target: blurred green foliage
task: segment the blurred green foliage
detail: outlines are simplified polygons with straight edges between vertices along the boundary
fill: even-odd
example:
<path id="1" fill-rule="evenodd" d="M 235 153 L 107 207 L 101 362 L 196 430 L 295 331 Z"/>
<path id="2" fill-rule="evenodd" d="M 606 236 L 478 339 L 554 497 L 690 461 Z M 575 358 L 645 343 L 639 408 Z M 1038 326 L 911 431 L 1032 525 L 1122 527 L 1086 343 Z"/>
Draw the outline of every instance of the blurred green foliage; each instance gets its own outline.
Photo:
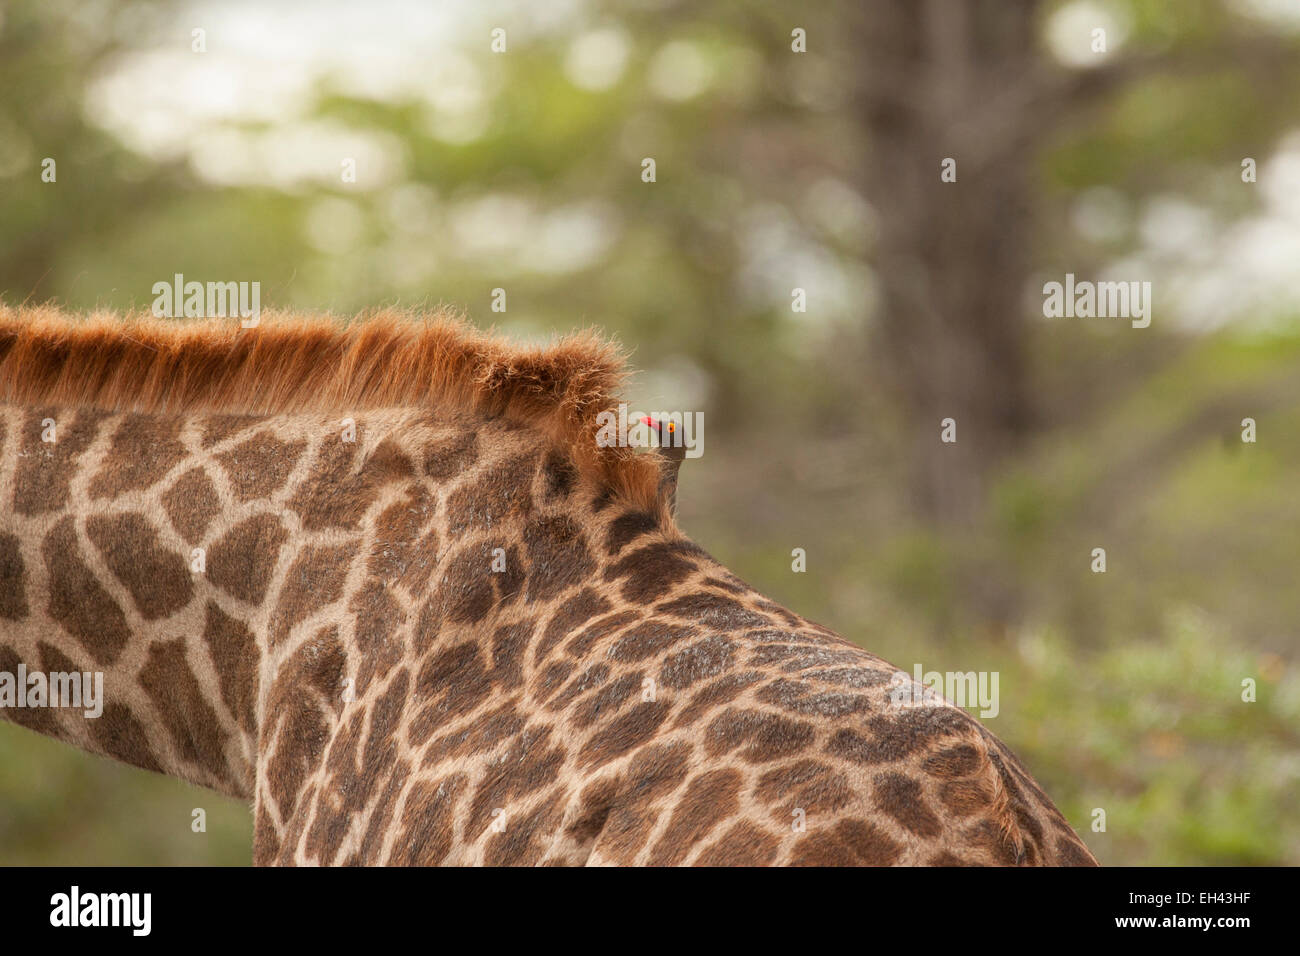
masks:
<path id="1" fill-rule="evenodd" d="M 376 96 L 326 69 L 297 113 L 204 118 L 180 145 L 150 152 L 123 131 L 160 108 L 168 83 L 181 81 L 193 21 L 211 22 L 200 87 L 252 63 L 224 58 L 241 22 L 294 32 L 295 16 L 341 20 L 341 4 L 260 21 L 252 3 L 178 9 L 136 0 L 90 4 L 17 0 L 0 8 L 0 293 L 6 301 L 55 299 L 73 309 L 148 307 L 151 285 L 172 275 L 261 281 L 263 305 L 350 313 L 384 304 L 453 306 L 519 337 L 597 324 L 627 344 L 641 373 L 627 395 L 636 407 L 706 411 L 706 456 L 683 466 L 678 520 L 696 540 L 762 591 L 905 668 L 999 671 L 1002 713 L 987 722 L 1023 759 L 1105 864 L 1300 864 L 1300 700 L 1295 477 L 1300 474 L 1300 325 L 1293 300 L 1273 300 L 1211 332 L 1182 327 L 1165 309 L 1149 330 L 1089 322 L 1032 323 L 1026 333 L 1037 431 L 991 475 L 980 512 L 960 525 L 933 525 L 908 511 L 904 415 L 878 387 L 873 340 L 875 225 L 856 173 L 872 137 L 848 93 L 860 57 L 833 9 L 733 2 L 588 5 L 553 23 L 526 5 L 503 4 L 454 16 L 449 38 L 390 30 L 397 65 L 361 60 L 364 68 L 403 80 Z M 1141 253 L 1143 204 L 1172 194 L 1209 211 L 1217 236 L 1262 209 L 1257 190 L 1239 184 L 1240 156 L 1266 160 L 1282 144 L 1300 83 L 1294 58 L 1235 60 L 1218 45 L 1242 33 L 1289 38 L 1285 24 L 1243 21 L 1230 3 L 1133 1 L 1104 5 L 1128 30 L 1126 53 L 1213 64 L 1141 77 L 1037 145 L 1034 268 L 1060 275 Z M 243 805 L 0 725 L 0 863 L 248 863 L 252 824 Z M 355 185 L 338 179 L 339 145 L 325 136 L 276 147 L 275 133 L 305 125 L 368 136 L 385 162 L 361 163 Z M 1120 219 L 1110 231 L 1076 229 L 1079 196 L 1103 186 Z M 172 57 L 135 96 L 105 82 L 150 50 Z M 603 86 L 576 83 L 574 64 L 597 52 L 619 68 Z M 312 171 L 296 179 L 275 174 L 276 157 L 295 150 Z M 487 28 L 512 23 L 509 56 L 488 53 Z M 790 24 L 809 28 L 807 60 L 789 56 Z M 810 313 L 790 313 L 791 286 L 809 287 Z M 58 184 L 40 183 L 40 159 L 58 158 Z M 322 53 L 344 59 L 351 42 L 345 28 Z M 1259 443 L 1241 443 L 1240 420 L 1257 419 Z M 1107 548 L 1108 573 L 1089 571 L 1092 548 Z M 641 158 L 657 158 L 658 182 L 640 182 Z M 192 808 L 208 809 L 207 834 L 190 831 Z M 792 548 L 808 551 L 808 573 L 791 574 Z M 508 312 L 489 311 L 495 287 L 508 289 Z M 1258 702 L 1241 702 L 1244 678 L 1258 682 Z M 1094 809 L 1105 810 L 1106 832 L 1091 831 Z M 213 175 L 247 167 L 263 178 Z M 1042 4 L 1046 22 L 1065 3 Z"/>

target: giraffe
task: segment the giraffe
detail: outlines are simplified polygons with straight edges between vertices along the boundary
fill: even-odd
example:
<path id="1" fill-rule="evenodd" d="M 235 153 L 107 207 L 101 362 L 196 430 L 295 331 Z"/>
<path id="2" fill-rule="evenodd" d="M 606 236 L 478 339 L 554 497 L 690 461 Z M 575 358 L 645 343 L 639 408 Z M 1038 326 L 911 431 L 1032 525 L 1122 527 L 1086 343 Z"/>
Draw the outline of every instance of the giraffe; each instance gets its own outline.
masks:
<path id="1" fill-rule="evenodd" d="M 667 503 L 663 457 L 595 443 L 595 415 L 611 407 L 624 365 L 614 349 L 590 333 L 529 349 L 474 330 L 453 316 L 378 312 L 344 324 L 320 317 L 265 313 L 257 329 L 99 313 L 77 318 L 45 306 L 0 309 L 0 671 L 103 673 L 103 713 L 93 719 L 74 709 L 0 709 L 0 717 L 88 750 L 249 801 L 257 865 L 1096 865 L 1085 845 L 1010 750 L 957 706 L 900 707 L 890 693 L 897 668 L 755 592 L 679 531 Z"/>

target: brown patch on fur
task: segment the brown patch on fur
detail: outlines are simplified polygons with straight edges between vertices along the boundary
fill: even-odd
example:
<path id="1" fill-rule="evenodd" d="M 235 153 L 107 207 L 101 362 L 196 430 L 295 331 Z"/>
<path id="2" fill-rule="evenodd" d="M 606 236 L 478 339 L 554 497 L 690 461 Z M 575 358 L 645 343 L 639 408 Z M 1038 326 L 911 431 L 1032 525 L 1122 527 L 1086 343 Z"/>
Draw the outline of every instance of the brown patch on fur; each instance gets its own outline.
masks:
<path id="1" fill-rule="evenodd" d="M 13 510 L 19 514 L 32 515 L 61 510 L 67 505 L 70 484 L 81 454 L 91 443 L 104 416 L 102 411 L 83 409 L 77 412 L 71 422 L 60 421 L 54 408 L 30 410 L 22 427 L 20 446 L 24 453 L 17 463 L 13 479 Z M 47 418 L 56 422 L 55 442 L 42 442 L 41 437 L 45 429 L 43 423 Z M 0 306 L 0 329 L 3 329 L 4 311 Z M 41 401 L 33 396 L 32 403 Z M 0 369 L 5 363 L 0 358 Z M 4 334 L 0 331 L 0 344 Z"/>
<path id="2" fill-rule="evenodd" d="M 629 512 L 620 516 L 610 524 L 606 543 L 608 555 L 615 555 L 626 545 L 637 538 L 650 533 L 658 529 L 659 523 L 654 515 L 643 512 Z M 599 511 L 605 504 L 601 503 L 595 510 Z"/>
<path id="3" fill-rule="evenodd" d="M 195 467 L 186 472 L 162 496 L 162 503 L 174 527 L 188 543 L 195 545 L 199 543 L 210 522 L 220 509 L 220 500 L 211 481 L 201 467 Z"/>
<path id="4" fill-rule="evenodd" d="M 410 775 L 411 767 L 407 761 L 398 760 L 387 780 L 374 807 L 369 812 L 369 822 L 358 853 L 362 861 L 379 859 L 379 854 L 398 800 Z"/>
<path id="5" fill-rule="evenodd" d="M 534 662 L 541 662 L 563 638 L 575 632 L 580 625 L 611 609 L 612 605 L 592 589 L 586 588 L 560 605 L 554 613 L 534 651 Z"/>
<path id="6" fill-rule="evenodd" d="M 853 798 L 853 789 L 847 777 L 818 761 L 805 759 L 764 773 L 760 778 L 754 792 L 757 798 L 773 807 L 773 818 L 787 825 L 792 820 L 794 811 L 801 808 L 809 815 L 831 814 L 848 805 Z"/>
<path id="7" fill-rule="evenodd" d="M 767 626 L 771 624 L 768 619 L 730 598 L 702 591 L 686 594 L 657 606 L 658 611 L 675 616 L 689 619 L 698 625 L 724 631 Z"/>
<path id="8" fill-rule="evenodd" d="M 229 775 L 224 754 L 224 742 L 226 735 L 216 714 L 204 693 L 204 689 L 190 667 L 186 657 L 185 638 L 169 641 L 157 641 L 149 649 L 146 662 L 139 675 L 139 682 L 161 715 L 180 757 L 187 762 L 207 770 L 219 779 L 227 779 Z"/>
<path id="9" fill-rule="evenodd" d="M 358 546 L 353 541 L 337 545 L 309 545 L 303 548 L 287 571 L 276 609 L 271 616 L 268 629 L 270 646 L 275 647 L 288 637 L 294 625 L 342 597 L 345 580 Z"/>
<path id="10" fill-rule="evenodd" d="M 622 589 L 623 597 L 632 604 L 648 604 L 669 594 L 695 571 L 697 566 L 692 562 L 681 557 L 676 543 L 660 542 L 635 551 L 609 566 L 604 573 L 606 581 L 626 576 L 627 580 Z"/>
<path id="11" fill-rule="evenodd" d="M 219 540 L 213 544 L 208 554 L 206 565 L 209 581 L 235 597 L 252 604 L 260 604 L 264 598 L 280 551 L 289 535 L 277 516 L 259 513 L 234 526 Z"/>
<path id="12" fill-rule="evenodd" d="M 695 862 L 695 866 L 723 867 L 740 866 L 768 866 L 774 861 L 779 845 L 778 837 L 748 821 L 740 821 L 732 826 L 719 840 L 706 849 Z"/>
<path id="13" fill-rule="evenodd" d="M 427 721 L 418 717 L 411 726 L 410 739 L 413 746 L 421 746 L 443 722 L 447 713 L 460 714 L 469 712 L 486 700 L 491 691 L 491 681 L 483 664 L 477 645 L 472 642 L 464 642 L 445 649 L 427 659 L 417 674 L 413 702 L 419 704 L 428 701 L 434 704 L 427 712 L 431 717 Z"/>
<path id="14" fill-rule="evenodd" d="M 969 776 L 979 770 L 982 763 L 979 751 L 970 744 L 962 744 L 939 752 L 929 757 L 923 762 L 922 767 L 926 772 L 938 777 L 953 778 Z"/>
<path id="15" fill-rule="evenodd" d="M 739 794 L 743 779 L 742 773 L 734 768 L 725 768 L 704 773 L 692 779 L 675 809 L 667 827 L 656 844 L 648 860 L 651 866 L 677 865 L 681 863 L 699 841 L 705 837 L 723 820 L 734 815 L 739 807 Z"/>
<path id="16" fill-rule="evenodd" d="M 605 818 L 595 842 L 601 856 L 619 864 L 629 864 L 645 844 L 659 816 L 658 802 L 677 788 L 687 775 L 691 746 L 681 742 L 644 746 L 634 755 L 611 806 L 606 809 L 597 805 L 594 809 Z M 603 791 L 593 795 L 590 790 L 583 793 L 584 801 L 606 799 L 609 793 Z"/>
<path id="17" fill-rule="evenodd" d="M 578 477 L 577 471 L 563 456 L 552 450 L 547 456 L 543 466 L 543 475 L 545 479 L 546 489 L 545 494 L 548 499 L 564 498 L 571 494 L 577 483 Z"/>
<path id="18" fill-rule="evenodd" d="M 273 756 L 267 765 L 267 786 L 285 819 L 295 811 L 304 780 L 317 765 L 329 741 L 331 724 L 321 704 L 333 705 L 335 701 L 329 699 L 332 691 L 337 691 L 345 661 L 343 651 L 334 632 L 324 629 L 311 641 L 304 643 L 282 667 L 268 696 L 262 734 L 264 743 L 279 734 Z M 343 743 L 336 734 L 330 761 L 338 756 Z M 318 809 L 318 825 L 325 810 Z"/>
<path id="19" fill-rule="evenodd" d="M 49 575 L 49 596 L 48 613 L 91 654 L 96 663 L 106 665 L 115 662 L 131 635 L 124 613 L 82 560 L 73 517 L 63 519 L 50 530 L 42 545 L 42 553 Z"/>
<path id="20" fill-rule="evenodd" d="M 470 430 L 457 431 L 453 438 L 430 443 L 424 450 L 423 459 L 424 471 L 428 477 L 438 481 L 445 481 L 468 470 L 477 459 L 479 454 L 477 433 Z"/>
<path id="21" fill-rule="evenodd" d="M 622 611 L 608 614 L 593 622 L 566 644 L 564 651 L 570 658 L 587 659 L 594 645 L 602 639 L 620 630 L 641 617 L 637 611 Z"/>
<path id="22" fill-rule="evenodd" d="M 547 849 L 546 840 L 554 834 L 562 819 L 561 789 L 557 791 L 537 807 L 510 820 L 504 831 L 491 837 L 486 844 L 484 855 L 484 863 L 489 866 L 532 866 L 538 863 Z"/>
<path id="23" fill-rule="evenodd" d="M 588 696 L 572 708 L 570 719 L 575 728 L 585 729 L 593 725 L 600 719 L 616 712 L 631 698 L 641 690 L 644 674 L 640 671 L 633 671 L 605 684 L 596 692 Z"/>
<path id="24" fill-rule="evenodd" d="M 110 571 L 129 591 L 142 617 L 146 620 L 154 620 L 171 615 L 190 602 L 193 592 L 193 584 L 188 567 L 180 555 L 164 547 L 153 525 L 141 514 L 130 512 L 109 516 L 91 515 L 86 522 L 87 536 L 101 552 Z"/>
<path id="25" fill-rule="evenodd" d="M 280 849 L 280 841 L 273 821 L 264 806 L 258 806 L 254 831 L 254 864 L 258 866 L 268 866 L 274 862 Z"/>
<path id="26" fill-rule="evenodd" d="M 355 643 L 361 662 L 357 677 L 357 688 L 362 691 L 375 679 L 383 680 L 403 657 L 406 651 L 405 642 L 400 632 L 405 620 L 405 613 L 388 588 L 373 579 L 367 579 L 349 603 L 348 610 L 356 616 Z"/>
<path id="27" fill-rule="evenodd" d="M 237 497 L 243 502 L 256 498 L 267 498 L 284 484 L 306 445 L 305 441 L 288 442 L 279 440 L 269 431 L 262 431 L 216 457 L 225 470 Z"/>
<path id="28" fill-rule="evenodd" d="M 535 619 L 530 618 L 495 629 L 491 645 L 493 666 L 491 677 L 501 688 L 512 689 L 523 685 L 523 659 L 524 653 L 530 642 L 536 625 Z"/>
<path id="29" fill-rule="evenodd" d="M 513 799 L 527 796 L 554 782 L 557 774 L 565 759 L 565 750 L 559 745 L 552 746 L 552 728 L 548 726 L 531 726 L 524 729 L 511 743 L 499 763 L 495 763 L 479 784 L 470 806 L 470 812 L 466 825 L 467 832 L 472 835 L 481 833 L 492 820 L 492 811 L 499 809 L 509 811 L 509 805 Z"/>
<path id="30" fill-rule="evenodd" d="M 95 744 L 105 753 L 127 763 L 160 773 L 165 772 L 153 752 L 144 728 L 125 704 L 109 702 L 104 705 L 103 713 L 98 719 L 88 722 L 90 735 Z"/>
<path id="31" fill-rule="evenodd" d="M 685 625 L 667 625 L 654 618 L 637 625 L 626 632 L 609 646 L 605 653 L 608 658 L 622 662 L 637 662 L 658 655 L 682 641 L 697 636 L 696 628 Z M 570 643 L 568 650 L 572 654 L 578 639 Z"/>
<path id="32" fill-rule="evenodd" d="M 587 767 L 592 768 L 605 764 L 650 741 L 668 714 L 668 705 L 662 702 L 644 702 L 636 705 L 623 715 L 592 735 L 579 753 L 578 760 Z"/>
<path id="33" fill-rule="evenodd" d="M 752 687 L 763 675 L 753 670 L 725 676 L 716 680 L 695 692 L 690 703 L 681 711 L 673 727 L 682 727 L 702 717 L 719 705 L 733 700 Z"/>
<path id="34" fill-rule="evenodd" d="M 753 763 L 760 763 L 794 755 L 807 749 L 814 739 L 815 731 L 811 724 L 789 720 L 766 712 L 745 709 L 729 708 L 709 724 L 705 732 L 704 744 L 707 752 L 715 758 L 745 745 L 738 753 L 740 758 Z"/>
<path id="35" fill-rule="evenodd" d="M 25 590 L 26 575 L 18 537 L 7 533 L 0 533 L 0 618 L 19 620 L 27 616 L 29 610 Z"/>
<path id="36" fill-rule="evenodd" d="M 496 600 L 494 576 L 491 572 L 492 562 L 491 545 L 486 542 L 476 542 L 464 545 L 443 561 L 428 603 L 437 620 L 463 624 L 476 624 L 488 616 Z"/>
<path id="37" fill-rule="evenodd" d="M 59 736 L 59 727 L 54 715 L 58 712 L 50 708 L 34 707 L 15 708 L 15 706 L 3 709 L 4 719 L 45 735 L 52 736 Z M 15 674 L 19 665 L 23 661 L 15 650 L 4 644 L 0 644 L 0 672 Z M 98 720 L 87 723 L 99 724 Z"/>
<path id="38" fill-rule="evenodd" d="M 262 418 L 247 414 L 217 414 L 206 417 L 203 422 L 201 445 L 205 448 L 209 448 L 224 441 L 245 430 L 261 424 Z"/>
<path id="39" fill-rule="evenodd" d="M 449 759 L 493 752 L 502 742 L 523 732 L 525 719 L 515 708 L 511 698 L 499 708 L 458 725 L 458 729 L 437 738 L 426 748 L 422 768 L 432 768 Z M 420 722 L 425 721 L 419 732 L 424 733 L 426 728 L 439 729 L 445 722 L 445 715 L 439 714 L 430 706 L 411 723 L 410 735 L 413 740 Z"/>
<path id="40" fill-rule="evenodd" d="M 402 818 L 402 832 L 394 847 L 389 865 L 435 865 L 443 861 L 451 849 L 454 830 L 454 811 L 457 800 L 467 787 L 467 777 L 463 774 L 456 774 L 437 781 L 418 780 L 407 797 Z"/>
<path id="41" fill-rule="evenodd" d="M 185 446 L 178 440 L 180 419 L 167 419 L 153 415 L 129 415 L 122 421 L 111 440 L 110 446 L 89 488 L 91 499 L 114 498 L 127 491 L 148 489 L 186 456 Z"/>
<path id="42" fill-rule="evenodd" d="M 414 595 L 426 583 L 437 553 L 437 535 L 433 533 L 423 542 L 418 542 L 420 531 L 431 516 L 435 505 L 424 488 L 419 483 L 413 483 L 406 491 L 404 499 L 391 505 L 377 516 L 375 523 L 375 538 L 371 547 L 368 571 L 388 583 L 398 581 Z"/>
<path id="43" fill-rule="evenodd" d="M 921 787 L 915 780 L 898 772 L 890 771 L 876 775 L 874 779 L 874 795 L 876 807 L 890 816 L 904 828 L 922 837 L 933 838 L 942 834 L 942 823 L 925 802 Z"/>
<path id="44" fill-rule="evenodd" d="M 718 677 L 730 670 L 734 663 L 735 652 L 733 643 L 721 635 L 713 635 L 695 643 L 668 657 L 665 661 L 660 673 L 661 685 L 675 689 L 684 689 L 699 681 Z"/>
<path id="45" fill-rule="evenodd" d="M 460 535 L 468 529 L 491 530 L 509 518 L 528 514 L 535 504 L 527 491 L 530 480 L 537 467 L 537 452 L 529 452 L 495 466 L 477 480 L 467 482 L 455 490 L 447 500 L 447 529 L 449 534 Z"/>
<path id="46" fill-rule="evenodd" d="M 535 518 L 524 528 L 524 543 L 530 564 L 526 600 L 533 601 L 550 600 L 567 588 L 581 583 L 584 577 L 592 572 L 595 566 L 584 535 L 576 522 L 566 514 Z"/>
<path id="47" fill-rule="evenodd" d="M 619 784 L 615 778 L 605 778 L 587 785 L 582 792 L 580 803 L 570 819 L 566 821 L 564 828 L 565 835 L 572 839 L 578 846 L 588 850 L 605 826 L 614 803 L 618 796 Z"/>
<path id="48" fill-rule="evenodd" d="M 359 444 L 331 439 L 320 448 L 310 474 L 287 504 L 301 515 L 304 530 L 314 531 L 330 528 L 354 529 L 385 486 L 414 476 L 414 465 L 393 440 L 385 439 L 371 452 L 363 456 Z M 365 422 L 359 422 L 358 431 L 365 430 Z"/>
<path id="49" fill-rule="evenodd" d="M 867 722 L 868 733 L 864 735 L 845 728 L 836 732 L 826 746 L 826 752 L 843 759 L 866 765 L 899 763 L 919 751 L 948 736 L 963 738 L 972 737 L 970 717 L 954 708 L 917 708 L 897 715 L 872 717 Z"/>
<path id="50" fill-rule="evenodd" d="M 79 320 L 52 307 L 0 306 L 0 399 L 20 406 L 53 405 L 150 412 L 283 413 L 302 410 L 355 411 L 382 407 L 427 406 L 497 415 L 540 430 L 584 473 L 618 492 L 631 505 L 653 514 L 655 522 L 669 528 L 672 522 L 659 489 L 661 465 L 658 455 L 639 455 L 630 448 L 598 446 L 598 413 L 617 408 L 616 390 L 626 370 L 617 350 L 591 332 L 570 336 L 548 347 L 519 346 L 474 330 L 448 312 L 419 316 L 387 309 L 344 324 L 329 318 L 267 312 L 256 329 L 242 329 L 237 321 L 178 322 L 100 312 Z"/>
<path id="51" fill-rule="evenodd" d="M 903 848 L 875 825 L 862 820 L 843 820 L 833 830 L 810 833 L 800 838 L 794 857 L 791 862 L 793 866 L 886 866 L 895 864 Z"/>
<path id="52" fill-rule="evenodd" d="M 256 733 L 255 713 L 260 655 L 254 635 L 245 622 L 224 613 L 214 601 L 208 600 L 206 607 L 206 622 L 203 636 L 212 658 L 218 675 L 222 700 L 245 732 L 251 735 Z"/>

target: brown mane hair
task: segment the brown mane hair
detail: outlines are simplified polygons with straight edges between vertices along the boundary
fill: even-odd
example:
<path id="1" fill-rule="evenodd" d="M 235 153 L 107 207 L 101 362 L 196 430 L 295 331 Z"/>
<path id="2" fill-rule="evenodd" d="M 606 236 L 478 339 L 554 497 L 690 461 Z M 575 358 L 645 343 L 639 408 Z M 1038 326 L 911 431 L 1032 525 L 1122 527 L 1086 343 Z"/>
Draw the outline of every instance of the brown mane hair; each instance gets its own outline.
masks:
<path id="1" fill-rule="evenodd" d="M 257 414 L 397 407 L 428 407 L 497 414 L 537 429 L 569 455 L 578 469 L 638 508 L 670 521 L 659 491 L 659 457 L 596 444 L 597 413 L 618 408 L 615 393 L 627 370 L 620 351 L 592 331 L 571 335 L 546 346 L 521 346 L 474 329 L 450 311 L 423 314 L 386 310 L 343 321 L 326 316 L 265 311 L 256 329 L 241 329 L 239 319 L 175 320 L 101 312 L 79 318 L 48 306 L 11 308 L 0 304 L 0 401 L 18 405 L 70 405 L 126 411 L 185 413 L 202 411 Z"/>

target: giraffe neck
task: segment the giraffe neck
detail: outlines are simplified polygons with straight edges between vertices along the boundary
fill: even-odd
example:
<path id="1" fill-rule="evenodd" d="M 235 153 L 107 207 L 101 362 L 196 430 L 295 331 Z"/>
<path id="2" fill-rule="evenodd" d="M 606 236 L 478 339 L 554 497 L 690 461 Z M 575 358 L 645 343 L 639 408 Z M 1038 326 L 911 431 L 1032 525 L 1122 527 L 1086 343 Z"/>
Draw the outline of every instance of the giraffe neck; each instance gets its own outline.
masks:
<path id="1" fill-rule="evenodd" d="M 0 532 L 0 672 L 102 677 L 101 712 L 48 706 L 0 708 L 1 717 L 92 751 L 250 799 L 277 821 L 288 814 L 320 745 L 346 710 L 402 659 L 427 644 L 440 629 L 463 627 L 491 618 L 520 591 L 522 557 L 516 519 L 533 511 L 534 479 L 540 500 L 559 497 L 577 482 L 572 469 L 527 429 L 493 421 L 441 421 L 410 411 L 376 411 L 349 418 L 320 415 L 268 416 L 111 414 L 89 409 L 6 407 L 0 422 L 0 500 L 7 504 Z M 560 545 L 550 573 L 569 581 L 592 569 L 568 563 Z M 549 530 L 578 526 L 561 511 L 551 514 Z M 439 569 L 453 582 L 431 597 L 431 579 Z M 532 598 L 544 597 L 543 575 L 531 580 Z"/>
<path id="2" fill-rule="evenodd" d="M 956 863 L 1093 862 L 1069 825 L 1010 752 L 966 713 L 954 707 L 898 707 L 896 669 L 752 591 L 678 533 L 662 515 L 637 509 L 533 427 L 476 413 L 449 417 L 404 410 L 253 416 L 140 414 L 8 406 L 0 411 L 0 670 L 103 672 L 104 711 L 0 709 L 0 716 L 93 750 L 252 800 L 255 861 L 261 863 Z"/>

